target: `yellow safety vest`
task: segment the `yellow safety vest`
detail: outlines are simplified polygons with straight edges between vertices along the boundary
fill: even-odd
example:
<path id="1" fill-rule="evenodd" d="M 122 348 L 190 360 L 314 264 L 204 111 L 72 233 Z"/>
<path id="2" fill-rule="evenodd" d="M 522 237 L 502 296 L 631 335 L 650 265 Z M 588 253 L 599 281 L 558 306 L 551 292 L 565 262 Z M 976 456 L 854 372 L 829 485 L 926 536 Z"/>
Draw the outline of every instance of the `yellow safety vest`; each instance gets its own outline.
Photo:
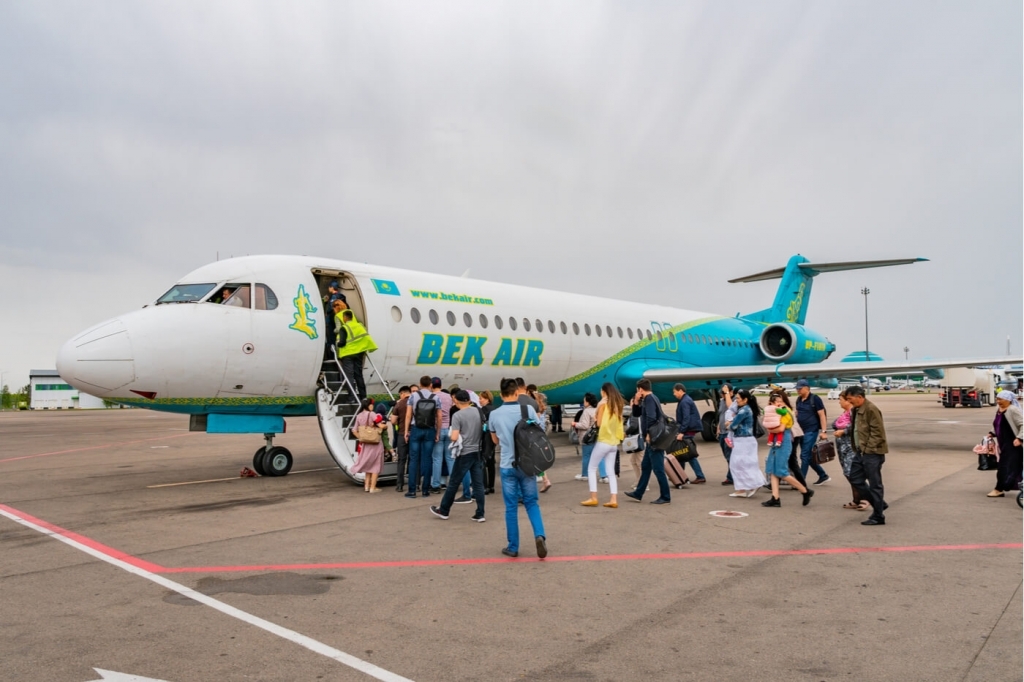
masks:
<path id="1" fill-rule="evenodd" d="M 339 358 L 377 350 L 377 346 L 363 325 L 353 318 L 348 322 L 342 324 L 342 328 L 346 330 L 346 344 L 338 349 L 338 356 Z"/>

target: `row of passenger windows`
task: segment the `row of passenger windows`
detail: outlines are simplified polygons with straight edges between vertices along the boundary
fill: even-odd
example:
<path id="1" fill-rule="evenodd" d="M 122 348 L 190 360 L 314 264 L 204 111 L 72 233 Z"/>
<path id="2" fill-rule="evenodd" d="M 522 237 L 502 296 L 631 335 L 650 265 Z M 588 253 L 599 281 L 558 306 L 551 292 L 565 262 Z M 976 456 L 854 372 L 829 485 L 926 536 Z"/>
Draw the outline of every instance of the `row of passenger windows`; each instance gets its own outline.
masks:
<path id="1" fill-rule="evenodd" d="M 663 331 L 658 330 L 625 328 L 618 326 L 614 328 L 609 325 L 591 325 L 586 323 L 582 325 L 582 332 L 587 336 L 591 335 L 635 339 L 652 339 L 656 337 L 660 342 L 664 337 Z M 559 330 L 564 335 L 568 335 L 570 326 L 564 320 L 557 324 L 551 320 L 544 321 L 540 319 L 531 320 L 527 318 L 518 319 L 510 316 L 506 321 L 510 330 L 517 331 L 521 326 L 524 331 L 556 334 Z M 679 338 L 683 343 L 704 344 L 749 348 L 756 348 L 757 344 L 748 340 L 727 338 L 702 334 L 678 333 Z M 504 328 L 506 320 L 497 314 L 491 317 L 481 313 L 477 318 L 465 311 L 460 318 L 464 327 L 472 328 L 476 322 L 481 328 L 486 329 L 493 323 L 494 327 L 499 330 Z M 420 324 L 424 319 L 418 308 L 414 307 L 409 310 L 409 316 L 414 324 Z M 435 309 L 429 309 L 426 316 L 432 326 L 440 324 L 440 315 Z M 448 326 L 456 327 L 460 319 L 453 311 L 446 311 L 445 316 Z M 393 319 L 397 322 L 401 322 L 403 318 L 403 311 L 395 305 L 391 310 Z M 572 322 L 571 327 L 573 335 L 580 335 L 581 328 L 578 323 Z"/>

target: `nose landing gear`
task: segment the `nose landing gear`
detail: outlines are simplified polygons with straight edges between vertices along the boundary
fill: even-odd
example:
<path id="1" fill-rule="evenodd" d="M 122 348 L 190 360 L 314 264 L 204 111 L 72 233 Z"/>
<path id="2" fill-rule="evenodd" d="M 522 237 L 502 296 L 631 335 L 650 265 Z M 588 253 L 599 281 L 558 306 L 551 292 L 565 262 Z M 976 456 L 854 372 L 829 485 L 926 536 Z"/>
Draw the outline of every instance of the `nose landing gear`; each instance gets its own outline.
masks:
<path id="1" fill-rule="evenodd" d="M 273 433 L 264 434 L 267 445 L 257 450 L 253 459 L 253 469 L 262 476 L 277 477 L 287 475 L 293 466 L 293 457 L 289 450 L 283 447 L 273 445 Z"/>

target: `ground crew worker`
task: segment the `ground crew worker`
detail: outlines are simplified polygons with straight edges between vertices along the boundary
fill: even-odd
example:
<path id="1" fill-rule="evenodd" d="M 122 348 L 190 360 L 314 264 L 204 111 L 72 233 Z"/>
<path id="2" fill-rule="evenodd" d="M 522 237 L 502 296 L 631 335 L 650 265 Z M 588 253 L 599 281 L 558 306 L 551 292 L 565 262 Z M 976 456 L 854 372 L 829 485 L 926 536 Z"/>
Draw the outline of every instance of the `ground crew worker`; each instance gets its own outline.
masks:
<path id="1" fill-rule="evenodd" d="M 354 386 L 359 400 L 366 398 L 366 389 L 363 374 L 363 369 L 365 354 L 377 350 L 377 346 L 363 325 L 356 320 L 352 311 L 347 309 L 341 312 L 342 323 L 338 331 L 337 340 L 338 356 L 342 370 L 348 379 Z"/>

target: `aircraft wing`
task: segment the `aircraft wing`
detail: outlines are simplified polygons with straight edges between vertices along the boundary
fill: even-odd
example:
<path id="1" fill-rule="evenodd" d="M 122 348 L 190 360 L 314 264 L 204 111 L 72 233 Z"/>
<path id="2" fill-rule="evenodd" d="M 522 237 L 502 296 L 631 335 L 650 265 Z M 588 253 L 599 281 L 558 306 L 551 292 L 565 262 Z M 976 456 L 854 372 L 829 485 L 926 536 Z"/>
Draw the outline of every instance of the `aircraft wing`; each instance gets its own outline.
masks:
<path id="1" fill-rule="evenodd" d="M 688 381 L 694 382 L 705 381 L 709 385 L 742 380 L 748 382 L 755 379 L 761 383 L 773 383 L 783 379 L 806 379 L 812 383 L 816 380 L 846 377 L 887 376 L 919 372 L 924 370 L 944 368 L 996 366 L 1021 363 L 1021 357 L 1003 357 L 994 358 L 946 359 L 933 359 L 911 362 L 854 362 L 827 365 L 819 364 L 800 364 L 754 365 L 714 367 L 684 367 L 669 369 L 653 369 L 645 371 L 643 376 L 653 382 Z"/>

